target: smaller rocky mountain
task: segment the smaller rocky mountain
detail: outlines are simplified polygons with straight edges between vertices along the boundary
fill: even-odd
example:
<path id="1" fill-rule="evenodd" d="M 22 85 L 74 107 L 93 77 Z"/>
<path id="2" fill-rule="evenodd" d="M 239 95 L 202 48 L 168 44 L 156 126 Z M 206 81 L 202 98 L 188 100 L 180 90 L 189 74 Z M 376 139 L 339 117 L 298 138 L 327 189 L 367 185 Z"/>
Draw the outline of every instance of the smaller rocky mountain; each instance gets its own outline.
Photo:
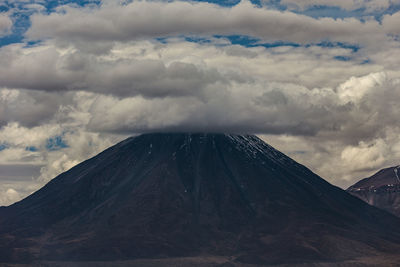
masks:
<path id="1" fill-rule="evenodd" d="M 383 169 L 379 171 L 370 177 L 361 180 L 347 189 L 347 191 L 353 195 L 358 197 L 363 200 L 372 205 L 385 210 L 395 215 L 400 217 L 400 165 L 392 167 Z"/>

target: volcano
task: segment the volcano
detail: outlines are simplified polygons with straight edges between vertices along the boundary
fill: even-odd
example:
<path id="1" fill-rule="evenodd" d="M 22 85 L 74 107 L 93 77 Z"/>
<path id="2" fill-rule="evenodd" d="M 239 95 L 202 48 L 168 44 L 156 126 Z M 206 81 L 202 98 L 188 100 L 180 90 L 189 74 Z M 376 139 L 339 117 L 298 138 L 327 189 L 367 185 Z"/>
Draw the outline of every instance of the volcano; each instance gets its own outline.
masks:
<path id="1" fill-rule="evenodd" d="M 395 166 L 393 167 L 386 168 L 379 171 L 370 177 L 361 180 L 347 189 L 347 191 L 353 195 L 358 197 L 371 205 L 372 205 L 385 210 L 399 217 L 400 217 L 400 166 Z"/>
<path id="2" fill-rule="evenodd" d="M 43 260 L 60 261 L 118 260 L 135 259 L 164 259 L 174 257 L 228 256 L 237 263 L 260 264 L 299 263 L 349 260 L 367 255 L 396 254 L 400 247 L 400 219 L 369 205 L 339 188 L 332 185 L 253 135 L 166 133 L 152 133 L 129 138 L 59 175 L 38 191 L 11 206 L 0 208 L 0 262 L 33 261 Z"/>

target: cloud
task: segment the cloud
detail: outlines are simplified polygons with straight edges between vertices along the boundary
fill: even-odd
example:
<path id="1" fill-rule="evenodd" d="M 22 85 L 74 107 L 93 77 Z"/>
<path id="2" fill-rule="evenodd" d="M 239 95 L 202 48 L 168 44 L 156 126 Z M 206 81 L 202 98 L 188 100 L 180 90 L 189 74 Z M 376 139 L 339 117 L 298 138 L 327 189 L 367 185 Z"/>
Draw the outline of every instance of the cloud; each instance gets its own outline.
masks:
<path id="1" fill-rule="evenodd" d="M 48 94 L 44 92 L 34 92 L 25 90 L 7 89 L 5 88 L 0 91 L 0 127 L 12 122 L 17 122 L 25 126 L 33 127 L 50 120 L 58 110 L 60 106 L 68 102 L 70 97 L 67 93 L 62 95 L 56 94 Z"/>
<path id="2" fill-rule="evenodd" d="M 25 127 L 13 122 L 0 128 L 0 143 L 7 144 L 6 148 L 0 151 L 0 205 L 8 205 L 30 194 L 35 191 L 57 175 L 67 170 L 82 161 L 97 154 L 114 143 L 121 140 L 127 136 L 114 136 L 88 132 L 82 124 L 78 123 L 76 115 L 75 120 L 69 123 L 65 123 L 62 127 L 57 123 L 47 123 L 43 125 L 30 128 Z M 55 149 L 48 149 L 48 140 L 55 137 L 60 137 L 68 146 Z M 30 147 L 35 149 L 26 149 Z"/>
<path id="3" fill-rule="evenodd" d="M 288 135 L 261 135 L 261 138 L 270 144 L 279 149 L 320 175 L 325 179 L 334 184 L 343 188 L 346 188 L 363 178 L 370 176 L 380 169 L 386 167 L 399 165 L 400 152 L 399 154 L 400 142 L 396 134 L 399 130 L 399 126 L 395 126 L 391 129 L 386 131 L 383 137 L 373 138 L 369 141 L 363 141 L 350 145 L 344 145 L 340 140 L 326 139 L 321 136 L 307 137 Z"/>
<path id="4" fill-rule="evenodd" d="M 32 177 L 35 173 L 30 166 L 24 165 L 19 165 L 17 166 L 13 166 L 13 173 L 8 177 L 4 177 L 2 172 L 0 176 L 1 180 L 0 187 L 0 206 L 9 205 L 15 202 L 20 200 L 30 194 L 39 189 L 43 184 L 38 183 L 34 180 L 32 180 Z M 30 172 L 29 176 L 31 179 L 26 180 L 20 178 L 26 178 L 22 176 L 18 177 L 14 174 L 22 173 L 20 171 L 25 169 Z M 5 166 L 0 164 L 0 169 L 3 173 Z M 7 170 L 9 166 L 6 166 L 6 171 L 10 172 L 12 170 Z"/>
<path id="5" fill-rule="evenodd" d="M 385 161 L 384 154 L 388 152 L 388 147 L 382 139 L 379 139 L 374 142 L 369 144 L 364 142 L 360 142 L 358 146 L 349 146 L 345 147 L 341 154 L 341 159 L 347 163 L 348 170 L 355 171 L 361 171 L 365 170 L 372 171 L 381 166 Z"/>
<path id="6" fill-rule="evenodd" d="M 29 146 L 44 147 L 48 138 L 53 136 L 62 135 L 62 129 L 60 125 L 54 124 L 46 124 L 30 128 L 20 126 L 18 123 L 14 122 L 13 123 L 9 123 L 1 128 L 0 135 L 0 143 L 5 143 L 12 147 L 16 147 L 25 148 Z"/>
<path id="7" fill-rule="evenodd" d="M 328 138 L 341 139 L 353 144 L 377 135 L 389 120 L 398 121 L 395 117 L 387 117 L 388 111 L 383 99 L 392 102 L 383 95 L 390 95 L 396 100 L 398 74 L 390 72 L 373 72 L 383 68 L 378 64 L 360 64 L 358 59 L 344 62 L 334 59 L 339 55 L 360 56 L 351 49 L 339 47 L 322 47 L 318 46 L 265 48 L 261 47 L 248 48 L 234 45 L 197 44 L 180 39 L 173 39 L 164 44 L 154 41 L 142 41 L 118 43 L 107 54 L 95 55 L 77 50 L 73 47 L 59 48 L 52 41 L 39 46 L 25 48 L 19 44 L 1 48 L 0 53 L 5 59 L 0 76 L 0 85 L 12 88 L 25 88 L 30 90 L 3 89 L 2 94 L 5 105 L 2 122 L 17 120 L 20 124 L 32 127 L 34 121 L 38 124 L 55 121 L 69 124 L 73 122 L 95 132 L 106 133 L 136 133 L 151 131 L 201 130 L 285 134 L 312 136 L 324 134 Z M 396 114 L 398 105 L 394 103 L 390 112 Z"/>
<path id="8" fill-rule="evenodd" d="M 10 33 L 12 28 L 13 24 L 7 13 L 0 13 L 0 37 L 4 36 Z"/>
<path id="9" fill-rule="evenodd" d="M 346 82 L 341 84 L 338 88 L 338 93 L 340 98 L 345 102 L 351 101 L 354 102 L 359 102 L 365 95 L 369 91 L 375 87 L 383 85 L 387 78 L 385 72 L 381 72 L 377 73 L 372 73 L 366 76 L 360 77 L 352 77 Z"/>
<path id="10" fill-rule="evenodd" d="M 292 86 L 287 89 L 282 86 L 279 90 L 286 90 L 282 98 L 288 99 L 286 104 L 281 102 L 272 103 L 271 95 L 274 89 L 262 88 L 255 84 L 242 85 L 232 84 L 229 88 L 218 92 L 218 88 L 210 92 L 205 101 L 194 98 L 179 98 L 145 99 L 140 97 L 120 99 L 112 97 L 98 97 L 92 107 L 92 117 L 88 125 L 90 129 L 97 131 L 126 132 L 171 131 L 213 131 L 246 132 L 292 133 L 308 135 L 313 135 L 324 127 L 318 115 L 322 111 L 328 116 L 323 119 L 326 123 L 332 118 L 324 108 L 310 105 L 309 100 L 311 96 L 306 88 Z"/>
<path id="11" fill-rule="evenodd" d="M 1 205 L 8 205 L 13 203 L 19 200 L 20 200 L 20 195 L 17 191 L 12 188 L 9 188 L 4 191 L 0 191 L 0 197 L 1 195 L 0 201 Z"/>
<path id="12" fill-rule="evenodd" d="M 132 58 L 105 58 L 92 56 L 73 50 L 61 51 L 54 47 L 48 46 L 37 47 L 30 49 L 25 49 L 18 45 L 5 47 L 0 50 L 0 57 L 4 58 L 4 63 L 0 67 L 0 85 L 9 88 L 21 88 L 46 91 L 62 92 L 82 90 L 93 91 L 101 93 L 122 96 L 142 95 L 148 97 L 180 96 L 188 94 L 201 95 L 204 88 L 213 84 L 226 82 L 216 70 L 199 68 L 192 64 L 181 62 L 172 62 L 167 65 L 159 59 L 147 59 L 139 60 Z"/>
<path id="13" fill-rule="evenodd" d="M 400 107 L 396 100 L 397 87 L 398 79 L 390 79 L 383 73 L 373 73 L 357 78 L 352 77 L 335 88 L 315 88 L 311 90 L 303 86 L 284 83 L 264 83 L 259 81 L 250 83 L 232 83 L 224 89 L 209 90 L 204 99 L 190 98 L 177 98 L 147 99 L 138 97 L 119 99 L 114 97 L 98 96 L 91 107 L 92 116 L 88 124 L 89 128 L 95 131 L 115 132 L 174 131 L 180 130 L 195 131 L 205 130 L 210 131 L 250 132 L 258 133 L 304 135 L 308 136 L 323 135 L 327 138 L 341 139 L 350 143 L 375 137 L 389 124 L 400 122 L 398 118 Z M 380 79 L 380 83 L 374 83 L 369 80 Z"/>
<path id="14" fill-rule="evenodd" d="M 382 23 L 385 25 L 387 32 L 398 37 L 399 33 L 400 35 L 400 30 L 398 26 L 400 22 L 400 12 L 395 13 L 390 15 L 385 15 L 383 18 Z"/>
<path id="15" fill-rule="evenodd" d="M 0 55 L 3 60 L 0 69 L 0 86 L 11 88 L 21 88 L 53 92 L 65 92 L 82 90 L 124 97 L 139 95 L 149 98 L 164 97 L 194 96 L 203 99 L 209 90 L 222 90 L 232 82 L 245 83 L 253 82 L 258 79 L 280 82 L 301 84 L 308 87 L 335 86 L 351 75 L 359 76 L 382 68 L 374 64 L 362 65 L 363 55 L 354 54 L 351 49 L 336 47 L 281 47 L 266 49 L 261 47 L 249 48 L 228 45 L 220 46 L 214 43 L 198 44 L 179 39 L 171 40 L 165 44 L 154 41 L 142 41 L 122 43 L 116 43 L 113 49 L 106 54 L 95 55 L 77 50 L 73 47 L 59 48 L 50 42 L 39 46 L 27 48 L 21 45 L 11 45 L 0 48 Z M 335 56 L 351 56 L 355 59 L 345 62 L 336 60 Z"/>
<path id="16" fill-rule="evenodd" d="M 123 5 L 107 2 L 98 7 L 79 8 L 68 6 L 60 7 L 58 13 L 44 14 L 36 14 L 31 17 L 32 25 L 25 35 L 32 40 L 53 38 L 62 43 L 73 43 L 78 46 L 87 42 L 102 42 L 125 41 L 168 36 L 191 35 L 203 35 L 207 36 L 217 34 L 227 35 L 234 34 L 253 36 L 270 41 L 279 41 L 284 40 L 301 43 L 316 42 L 326 40 L 353 42 L 367 39 L 373 41 L 386 39 L 385 25 L 381 25 L 374 19 L 365 18 L 365 22 L 352 18 L 341 19 L 323 18 L 317 19 L 287 11 L 282 12 L 254 6 L 248 1 L 243 1 L 232 7 L 223 7 L 207 3 L 173 1 L 175 2 L 141 1 L 136 1 Z"/>
<path id="17" fill-rule="evenodd" d="M 42 182 L 47 182 L 59 174 L 66 171 L 84 160 L 96 155 L 116 142 L 122 140 L 125 136 L 109 137 L 95 133 L 88 132 L 83 129 L 76 129 L 75 131 L 65 134 L 63 138 L 69 147 L 58 151 L 47 152 L 44 157 L 44 164 L 40 170 L 40 176 L 36 178 Z"/>
<path id="18" fill-rule="evenodd" d="M 381 23 L 370 17 L 339 19 L 323 18 L 317 19 L 289 11 L 277 11 L 255 6 L 244 1 L 232 7 L 223 7 L 209 3 L 140 1 L 122 4 L 106 0 L 98 6 L 63 5 L 48 13 L 35 13 L 31 18 L 32 24 L 21 43 L 0 46 L 0 195 L 6 196 L 0 202 L 9 203 L 30 193 L 60 173 L 132 134 L 155 131 L 205 131 L 258 133 L 270 143 L 336 184 L 345 187 L 354 180 L 366 176 L 375 169 L 396 164 L 400 154 L 400 144 L 397 133 L 400 129 L 400 63 L 398 40 L 398 13 L 383 16 Z M 227 36 L 233 34 L 245 35 L 242 39 L 255 38 L 252 44 L 234 45 Z M 343 9 L 353 10 L 356 1 L 341 2 L 332 0 L 332 5 L 341 5 Z M 49 140 L 60 140 L 65 145 L 49 148 Z M 6 175 L 8 169 L 20 175 Z M 39 11 L 41 6 L 32 6 Z"/>

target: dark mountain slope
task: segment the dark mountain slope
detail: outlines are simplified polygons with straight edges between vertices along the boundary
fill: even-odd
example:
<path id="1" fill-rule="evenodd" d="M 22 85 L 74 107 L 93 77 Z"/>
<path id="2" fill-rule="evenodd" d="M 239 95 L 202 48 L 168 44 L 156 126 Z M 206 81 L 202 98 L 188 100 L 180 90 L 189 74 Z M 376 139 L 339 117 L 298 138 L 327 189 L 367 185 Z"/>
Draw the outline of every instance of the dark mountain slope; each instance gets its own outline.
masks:
<path id="1" fill-rule="evenodd" d="M 372 205 L 390 212 L 395 215 L 400 217 L 400 166 L 396 166 L 381 170 L 372 176 L 361 180 L 352 186 L 347 189 L 348 192 Z"/>
<path id="2" fill-rule="evenodd" d="M 55 178 L 40 190 L 23 200 L 8 207 L 0 209 L 0 260 L 5 261 L 28 261 L 40 259 L 69 260 L 109 260 L 135 258 L 151 258 L 208 255 L 233 255 L 240 262 L 274 263 L 287 262 L 335 261 L 361 256 L 398 251 L 400 242 L 400 220 L 363 202 L 327 182 L 254 136 L 246 135 L 202 134 L 147 134 L 125 140 Z"/>

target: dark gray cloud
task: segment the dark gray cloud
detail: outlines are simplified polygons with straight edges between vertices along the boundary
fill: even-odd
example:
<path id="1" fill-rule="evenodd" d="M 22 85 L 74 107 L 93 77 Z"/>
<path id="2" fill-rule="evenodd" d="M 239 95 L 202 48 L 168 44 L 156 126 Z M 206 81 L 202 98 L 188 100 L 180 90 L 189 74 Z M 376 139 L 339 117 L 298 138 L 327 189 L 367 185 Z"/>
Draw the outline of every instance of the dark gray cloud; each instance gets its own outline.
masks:
<path id="1" fill-rule="evenodd" d="M 24 48 L 15 52 L 16 47 L 6 47 L 0 50 L 0 57 L 5 58 L 0 67 L 0 87 L 29 89 L 53 92 L 62 92 L 83 90 L 120 96 L 128 96 L 141 95 L 145 97 L 160 97 L 194 95 L 201 96 L 205 87 L 217 83 L 223 84 L 229 82 L 214 69 L 201 69 L 193 64 L 181 62 L 172 62 L 167 66 L 163 61 L 155 59 L 138 60 L 134 59 L 105 59 L 75 51 L 63 53 L 52 47 L 37 50 L 32 49 L 31 53 L 22 54 Z"/>
<path id="2" fill-rule="evenodd" d="M 24 126 L 32 127 L 46 123 L 53 119 L 55 113 L 59 110 L 60 106 L 70 103 L 72 99 L 70 95 L 63 93 L 51 93 L 51 94 L 41 91 L 34 92 L 27 90 L 4 89 L 0 91 L 0 127 L 12 122 L 17 122 Z"/>

